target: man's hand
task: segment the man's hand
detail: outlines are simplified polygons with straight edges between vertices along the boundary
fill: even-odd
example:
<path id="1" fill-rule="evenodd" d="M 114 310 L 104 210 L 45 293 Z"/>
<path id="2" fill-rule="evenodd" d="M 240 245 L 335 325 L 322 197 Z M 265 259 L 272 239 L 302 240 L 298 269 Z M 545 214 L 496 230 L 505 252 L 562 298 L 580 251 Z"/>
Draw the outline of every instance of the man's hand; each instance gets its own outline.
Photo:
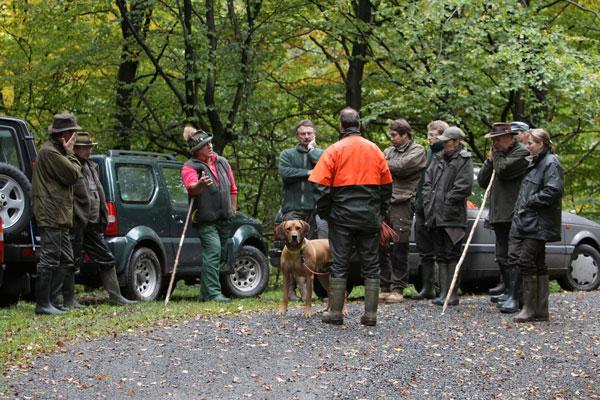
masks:
<path id="1" fill-rule="evenodd" d="M 493 161 L 493 157 L 494 149 L 493 142 L 490 146 L 490 148 L 488 154 L 488 159 Z"/>
<path id="2" fill-rule="evenodd" d="M 316 148 L 316 139 L 314 139 L 308 144 L 307 148 L 309 149 L 313 149 Z"/>
<path id="3" fill-rule="evenodd" d="M 77 133 L 73 133 L 67 142 L 65 139 L 61 137 L 61 141 L 64 149 L 68 154 L 73 154 L 74 145 L 77 137 Z"/>
<path id="4" fill-rule="evenodd" d="M 206 174 L 203 170 L 202 173 L 199 179 L 198 183 L 201 188 L 210 186 L 214 183 L 213 182 L 212 178 L 207 175 Z"/>

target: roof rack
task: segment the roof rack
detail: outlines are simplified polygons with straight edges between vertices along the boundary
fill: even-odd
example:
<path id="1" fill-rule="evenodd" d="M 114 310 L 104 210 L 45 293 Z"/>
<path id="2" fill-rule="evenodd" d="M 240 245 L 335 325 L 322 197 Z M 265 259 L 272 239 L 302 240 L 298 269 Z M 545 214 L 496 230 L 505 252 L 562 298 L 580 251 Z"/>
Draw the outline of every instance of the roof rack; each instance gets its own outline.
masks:
<path id="1" fill-rule="evenodd" d="M 107 151 L 106 155 L 110 157 L 119 156 L 131 156 L 144 157 L 159 158 L 163 158 L 169 160 L 176 160 L 176 156 L 173 154 L 153 152 L 138 151 L 126 150 L 122 150 L 112 149 Z"/>

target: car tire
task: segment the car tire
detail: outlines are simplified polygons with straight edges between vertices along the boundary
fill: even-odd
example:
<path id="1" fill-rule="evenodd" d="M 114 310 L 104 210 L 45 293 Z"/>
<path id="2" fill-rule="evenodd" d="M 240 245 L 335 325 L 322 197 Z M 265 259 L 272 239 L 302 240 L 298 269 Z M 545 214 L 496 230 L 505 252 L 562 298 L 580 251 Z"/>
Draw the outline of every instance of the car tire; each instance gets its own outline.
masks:
<path id="1" fill-rule="evenodd" d="M 130 259 L 126 273 L 126 282 L 125 293 L 128 298 L 143 301 L 148 301 L 155 300 L 161 292 L 163 279 L 162 269 L 158 258 L 154 251 L 145 247 L 140 247 L 135 250 Z"/>
<path id="2" fill-rule="evenodd" d="M 242 246 L 236 259 L 234 267 L 234 273 L 220 276 L 222 291 L 226 296 L 242 298 L 257 296 L 265 290 L 267 286 L 269 278 L 269 265 L 266 257 L 258 248 L 251 246 Z"/>
<path id="3" fill-rule="evenodd" d="M 580 244 L 575 247 L 565 275 L 558 279 L 559 284 L 563 289 L 573 291 L 589 291 L 594 290 L 600 286 L 600 253 L 593 246 L 585 244 Z"/>
<path id="4" fill-rule="evenodd" d="M 0 216 L 2 217 L 4 230 L 4 240 L 10 240 L 26 229 L 31 219 L 31 184 L 25 174 L 10 164 L 0 163 Z"/>

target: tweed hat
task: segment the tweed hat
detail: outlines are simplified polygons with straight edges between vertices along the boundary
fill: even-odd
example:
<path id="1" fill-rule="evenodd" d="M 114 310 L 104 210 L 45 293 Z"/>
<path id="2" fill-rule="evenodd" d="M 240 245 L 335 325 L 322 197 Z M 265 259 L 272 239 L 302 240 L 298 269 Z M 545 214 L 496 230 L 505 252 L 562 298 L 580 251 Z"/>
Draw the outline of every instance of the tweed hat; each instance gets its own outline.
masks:
<path id="1" fill-rule="evenodd" d="M 213 135 L 200 129 L 195 132 L 188 140 L 187 142 L 190 152 L 192 153 L 201 148 L 208 143 L 213 139 Z"/>
<path id="2" fill-rule="evenodd" d="M 514 121 L 512 122 L 511 123 L 511 131 L 515 134 L 521 132 L 519 131 L 525 132 L 529 130 L 529 126 L 526 123 L 518 121 Z"/>
<path id="3" fill-rule="evenodd" d="M 507 134 L 513 134 L 513 131 L 511 129 L 511 124 L 502 122 L 497 122 L 499 123 L 494 123 L 491 130 L 485 136 L 485 138 L 491 138 Z"/>
<path id="4" fill-rule="evenodd" d="M 49 128 L 49 132 L 53 134 L 60 133 L 68 131 L 78 131 L 82 129 L 77 123 L 74 115 L 70 113 L 62 113 L 54 115 L 53 123 Z"/>
<path id="5" fill-rule="evenodd" d="M 444 130 L 443 135 L 439 136 L 438 141 L 443 142 L 453 139 L 463 139 L 465 136 L 464 132 L 459 128 L 455 126 L 452 126 Z"/>
<path id="6" fill-rule="evenodd" d="M 78 131 L 76 140 L 74 146 L 80 147 L 89 146 L 93 146 L 97 145 L 97 143 L 92 141 L 91 133 L 87 132 L 79 132 Z"/>

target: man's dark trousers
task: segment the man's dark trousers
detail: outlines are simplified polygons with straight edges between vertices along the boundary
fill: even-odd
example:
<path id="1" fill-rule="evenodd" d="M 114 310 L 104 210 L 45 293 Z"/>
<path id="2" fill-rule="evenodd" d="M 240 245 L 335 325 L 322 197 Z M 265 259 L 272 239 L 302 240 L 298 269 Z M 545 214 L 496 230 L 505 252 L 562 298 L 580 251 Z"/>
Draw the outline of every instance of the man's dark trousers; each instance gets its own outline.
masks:
<path id="1" fill-rule="evenodd" d="M 380 273 L 378 254 L 379 250 L 379 231 L 365 230 L 347 227 L 330 222 L 329 227 L 329 240 L 333 263 L 331 267 L 331 276 L 335 278 L 347 278 L 349 270 L 349 260 L 353 251 L 356 250 L 360 259 L 363 279 L 379 279 Z"/>

